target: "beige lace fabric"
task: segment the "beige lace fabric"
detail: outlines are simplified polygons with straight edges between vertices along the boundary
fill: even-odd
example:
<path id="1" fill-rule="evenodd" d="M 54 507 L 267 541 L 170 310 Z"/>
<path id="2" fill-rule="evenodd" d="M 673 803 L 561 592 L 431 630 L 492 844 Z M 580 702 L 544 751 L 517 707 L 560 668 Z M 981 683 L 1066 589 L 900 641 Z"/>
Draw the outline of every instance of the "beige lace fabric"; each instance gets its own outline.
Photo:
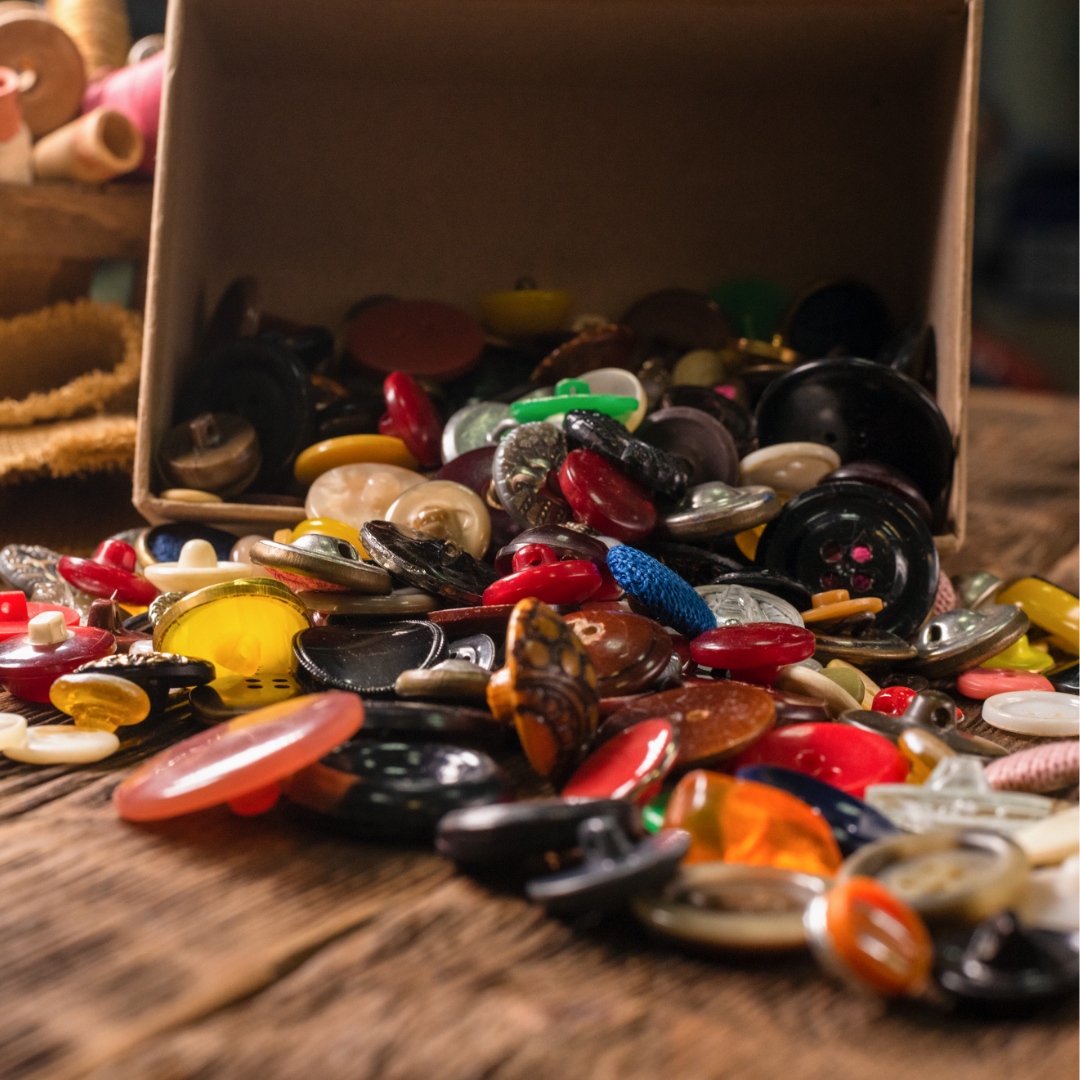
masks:
<path id="1" fill-rule="evenodd" d="M 59 303 L 32 313 L 0 321 L 0 427 L 0 485 L 35 476 L 63 477 L 112 469 L 131 469 L 135 439 L 135 401 L 141 363 L 142 319 L 138 313 L 84 299 Z"/>

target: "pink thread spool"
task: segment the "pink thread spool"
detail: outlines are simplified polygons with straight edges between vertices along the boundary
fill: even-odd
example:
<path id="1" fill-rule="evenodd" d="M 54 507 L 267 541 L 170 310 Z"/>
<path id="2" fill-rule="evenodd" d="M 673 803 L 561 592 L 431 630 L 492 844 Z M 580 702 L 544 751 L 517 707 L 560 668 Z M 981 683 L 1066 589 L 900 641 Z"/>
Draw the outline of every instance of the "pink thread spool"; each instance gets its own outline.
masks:
<path id="1" fill-rule="evenodd" d="M 165 53 L 160 52 L 141 62 L 115 71 L 90 83 L 83 96 L 82 111 L 86 113 L 98 107 L 104 107 L 121 113 L 129 118 L 142 134 L 145 148 L 141 162 L 135 171 L 137 175 L 152 176 L 155 168 L 157 142 L 158 138 Z"/>
<path id="2" fill-rule="evenodd" d="M 1020 751 L 993 761 L 986 766 L 985 774 L 988 781 L 995 790 L 1032 792 L 1037 793 L 1059 790 L 1075 784 L 1080 776 L 1080 743 L 1073 741 L 1051 743 Z"/>

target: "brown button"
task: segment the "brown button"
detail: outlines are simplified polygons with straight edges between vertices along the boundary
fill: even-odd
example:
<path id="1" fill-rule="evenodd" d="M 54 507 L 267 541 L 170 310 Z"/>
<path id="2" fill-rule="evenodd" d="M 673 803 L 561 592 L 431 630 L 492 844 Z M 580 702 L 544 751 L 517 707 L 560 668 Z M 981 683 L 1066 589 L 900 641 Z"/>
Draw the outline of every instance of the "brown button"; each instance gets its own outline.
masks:
<path id="1" fill-rule="evenodd" d="M 605 324 L 585 331 L 557 348 L 544 359 L 530 375 L 531 381 L 543 385 L 550 385 L 566 378 L 573 378 L 601 368 L 615 367 L 630 370 L 634 369 L 635 336 L 628 328 L 612 324 Z"/>
<path id="2" fill-rule="evenodd" d="M 614 611 L 593 610 L 569 613 L 564 619 L 571 629 L 586 646 L 598 677 L 598 691 L 602 698 L 633 694 L 652 685 L 668 664 L 673 652 L 669 636 L 659 624 L 642 616 Z"/>
<path id="3" fill-rule="evenodd" d="M 225 413 L 204 413 L 171 429 L 162 441 L 158 459 L 169 482 L 176 486 L 226 496 L 238 494 L 251 484 L 260 470 L 262 461 L 258 438 L 254 427 L 242 417 Z"/>
<path id="4" fill-rule="evenodd" d="M 774 725 L 776 709 L 773 700 L 765 690 L 738 682 L 725 680 L 698 683 L 638 699 L 631 707 L 610 717 L 601 728 L 598 741 L 603 741 L 637 722 L 651 718 L 666 718 L 676 726 L 679 734 L 679 750 L 675 766 L 679 770 L 709 766 L 737 754 Z"/>
<path id="5" fill-rule="evenodd" d="M 770 689 L 768 692 L 774 701 L 776 709 L 776 727 L 808 722 L 828 722 L 832 718 L 824 703 L 820 700 L 789 692 Z"/>
<path id="6" fill-rule="evenodd" d="M 450 608 L 429 612 L 428 619 L 442 628 L 448 641 L 452 642 L 464 637 L 482 633 L 490 636 L 497 641 L 502 641 L 505 637 L 514 605 L 507 604 L 469 607 Z"/>

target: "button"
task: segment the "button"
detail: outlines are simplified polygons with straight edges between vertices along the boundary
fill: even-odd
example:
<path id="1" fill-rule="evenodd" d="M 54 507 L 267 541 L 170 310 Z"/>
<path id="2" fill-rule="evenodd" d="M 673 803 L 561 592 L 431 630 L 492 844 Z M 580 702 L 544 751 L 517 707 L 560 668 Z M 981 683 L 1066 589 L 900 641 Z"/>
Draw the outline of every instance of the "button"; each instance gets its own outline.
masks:
<path id="1" fill-rule="evenodd" d="M 829 678 L 840 686 L 856 700 L 866 708 L 866 689 L 857 671 L 849 668 L 827 667 L 820 671 L 825 677 Z"/>
<path id="2" fill-rule="evenodd" d="M 817 284 L 796 298 L 786 312 L 779 330 L 793 347 L 811 359 L 832 355 L 875 358 L 892 336 L 892 325 L 887 306 L 879 294 L 869 286 L 856 280 L 844 279 Z"/>
<path id="3" fill-rule="evenodd" d="M 775 681 L 779 668 L 812 657 L 814 650 L 814 637 L 811 632 L 801 627 L 777 623 L 744 623 L 715 628 L 697 637 L 691 644 L 691 653 L 695 662 L 704 667 L 730 671 L 734 680 L 770 686 Z"/>
<path id="4" fill-rule="evenodd" d="M 158 593 L 158 588 L 134 572 L 137 558 L 134 548 L 121 541 L 109 539 L 99 544 L 92 559 L 64 555 L 57 562 L 57 571 L 69 584 L 93 596 L 114 599 L 123 604 L 148 605 Z"/>
<path id="5" fill-rule="evenodd" d="M 604 323 L 585 330 L 556 348 L 538 364 L 529 379 L 535 384 L 549 386 L 567 378 L 579 378 L 591 371 L 607 367 L 630 368 L 634 365 L 635 337 L 626 326 Z"/>
<path id="6" fill-rule="evenodd" d="M 560 431 L 545 422 L 523 424 L 506 435 L 497 447 L 492 464 L 492 474 L 499 501 L 514 520 L 524 528 L 547 524 L 556 524 L 567 520 L 573 515 L 570 507 L 559 490 L 557 477 L 567 454 L 566 436 Z"/>
<path id="7" fill-rule="evenodd" d="M 802 365 L 777 379 L 764 393 L 757 407 L 758 437 L 763 447 L 797 440 L 829 446 L 839 455 L 840 463 L 869 459 L 899 468 L 912 479 L 932 508 L 944 503 L 952 479 L 953 461 L 952 434 L 938 404 L 920 385 L 888 368 L 864 359 L 828 359 Z M 889 424 L 880 422 L 887 415 Z"/>
<path id="8" fill-rule="evenodd" d="M 291 648 L 292 637 L 310 625 L 306 609 L 284 584 L 270 579 L 248 579 L 209 587 L 192 594 L 170 607 L 154 626 L 154 649 L 160 652 L 170 652 L 213 662 L 218 677 L 231 674 L 250 676 L 267 672 L 290 672 L 294 666 Z"/>
<path id="9" fill-rule="evenodd" d="M 632 372 L 619 367 L 605 367 L 589 371 L 580 376 L 593 395 L 608 395 L 626 398 L 634 398 L 638 404 L 631 412 L 620 414 L 618 421 L 629 432 L 633 432 L 639 427 L 649 408 L 649 400 L 647 392 L 639 379 Z"/>
<path id="10" fill-rule="evenodd" d="M 216 494 L 199 490 L 184 488 L 168 488 L 160 492 L 159 498 L 166 501 L 203 504 L 219 504 L 224 501 L 222 497 Z"/>
<path id="11" fill-rule="evenodd" d="M 490 757 L 477 750 L 434 743 L 379 742 L 364 737 L 352 740 L 331 750 L 326 756 L 296 773 L 282 786 L 289 800 L 359 837 L 384 841 L 413 842 L 430 840 L 441 817 L 460 808 L 495 803 L 506 797 L 511 787 L 508 778 Z"/>
<path id="12" fill-rule="evenodd" d="M 1060 639 L 1074 655 L 1080 654 L 1080 601 L 1067 591 L 1038 578 L 1026 578 L 1013 584 L 998 594 L 997 601 L 1001 604 L 1016 604 L 1027 614 L 1031 622 Z"/>
<path id="13" fill-rule="evenodd" d="M 362 463 L 341 466 L 328 470 L 315 480 L 308 492 L 305 504 L 305 512 L 309 518 L 329 518 L 340 521 L 359 529 L 370 520 L 384 520 L 388 509 L 404 491 L 426 480 L 421 474 L 397 466 L 375 463 Z"/>
<path id="14" fill-rule="evenodd" d="M 719 481 L 731 485 L 738 483 L 738 456 L 733 439 L 721 422 L 709 414 L 698 409 L 682 407 L 672 407 L 655 411 L 637 428 L 636 437 L 647 443 L 685 461 L 689 469 L 688 485 L 693 486 L 713 481 Z"/>
<path id="15" fill-rule="evenodd" d="M 958 608 L 933 617 L 921 628 L 916 639 L 917 657 L 912 666 L 919 673 L 931 679 L 945 678 L 987 661 L 1018 641 L 1028 629 L 1027 615 L 1010 605 L 990 605 L 977 610 Z"/>
<path id="16" fill-rule="evenodd" d="M 425 468 L 436 468 L 442 463 L 440 450 L 442 423 L 429 395 L 411 376 L 401 371 L 395 371 L 384 378 L 383 389 L 387 410 L 379 422 L 380 435 L 401 438 L 412 454 Z"/>
<path id="17" fill-rule="evenodd" d="M 77 728 L 113 732 L 117 727 L 138 724 L 146 718 L 151 708 L 150 698 L 143 689 L 131 681 L 101 672 L 79 674 L 66 674 L 57 679 L 50 688 L 49 700 L 58 709 L 71 717 Z"/>
<path id="18" fill-rule="evenodd" d="M 297 597 L 309 611 L 336 616 L 352 616 L 370 618 L 408 618 L 425 615 L 436 610 L 439 604 L 439 598 L 425 591 L 409 587 L 402 587 L 385 596 L 376 596 L 336 591 L 299 591 Z"/>
<path id="19" fill-rule="evenodd" d="M 47 702 L 51 685 L 62 675 L 73 672 L 83 664 L 115 652 L 115 643 L 112 635 L 104 630 L 67 625 L 60 611 L 48 611 L 30 618 L 26 633 L 11 637 L 0 643 L 0 682 L 10 694 L 30 701 Z"/>
<path id="20" fill-rule="evenodd" d="M 506 666 L 496 672 L 489 684 L 487 697 L 492 713 L 502 722 L 514 722 L 530 765 L 542 776 L 549 776 L 556 785 L 563 783 L 583 758 L 598 724 L 597 677 L 585 646 L 560 617 L 546 605 L 534 599 L 524 599 L 515 606 L 508 625 L 506 639 Z"/>
<path id="21" fill-rule="evenodd" d="M 827 723 L 793 725 L 771 731 L 740 755 L 736 763 L 737 767 L 756 764 L 772 765 L 806 774 L 861 799 L 868 785 L 902 783 L 909 772 L 908 762 L 893 744 L 881 736 L 854 728 Z"/>
<path id="22" fill-rule="evenodd" d="M 490 544 L 492 525 L 488 510 L 481 498 L 466 485 L 447 480 L 433 480 L 412 487 L 402 493 L 386 512 L 386 520 L 396 525 L 409 527 L 436 538 L 450 541 L 477 559 L 482 558 Z"/>
<path id="23" fill-rule="evenodd" d="M 988 783 L 996 790 L 1013 790 L 1039 793 L 1059 791 L 1076 785 L 1080 777 L 1080 744 L 1070 740 L 1042 745 L 1013 753 L 993 761 L 986 766 L 985 773 Z"/>
<path id="24" fill-rule="evenodd" d="M 204 413 L 171 429 L 163 439 L 158 452 L 158 459 L 165 477 L 176 487 L 197 489 L 225 496 L 239 493 L 249 487 L 259 472 L 262 462 L 257 433 L 253 427 L 244 417 L 221 413 Z"/>
<path id="25" fill-rule="evenodd" d="M 670 288 L 651 293 L 637 300 L 624 314 L 618 322 L 632 331 L 638 340 L 638 355 L 642 360 L 655 356 L 668 360 L 673 360 L 694 349 L 721 349 L 731 336 L 730 327 L 722 312 L 705 294 L 683 288 Z"/>
<path id="26" fill-rule="evenodd" d="M 352 464 L 387 464 L 413 471 L 418 468 L 418 461 L 402 439 L 386 435 L 366 434 L 351 434 L 323 440 L 307 448 L 297 457 L 293 473 L 300 483 L 309 484 L 331 469 Z"/>
<path id="27" fill-rule="evenodd" d="M 996 695 L 985 700 L 982 709 L 982 719 L 992 726 L 1018 734 L 1046 737 L 1075 737 L 1080 734 L 1080 699 L 1074 695 L 1033 691 L 1015 691 Z"/>
<path id="28" fill-rule="evenodd" d="M 527 881 L 526 893 L 530 900 L 543 904 L 549 912 L 563 915 L 583 911 L 602 911 L 623 906 L 629 897 L 661 886 L 674 875 L 689 845 L 689 836 L 680 830 L 668 830 L 635 843 L 631 842 L 615 818 L 596 815 L 578 825 L 578 845 L 584 858 L 578 867 Z"/>
<path id="29" fill-rule="evenodd" d="M 114 733 L 102 730 L 89 730 L 71 725 L 40 725 L 27 728 L 23 743 L 3 748 L 3 753 L 10 759 L 25 763 L 44 765 L 92 763 L 108 757 L 119 749 L 119 740 Z"/>
<path id="30" fill-rule="evenodd" d="M 595 594 L 601 585 L 601 574 L 594 563 L 581 560 L 558 560 L 551 549 L 538 543 L 521 547 L 514 555 L 514 572 L 493 583 L 484 591 L 483 598 L 485 605 L 514 604 L 530 596 L 549 604 L 578 604 Z"/>
<path id="31" fill-rule="evenodd" d="M 807 903 L 827 890 L 831 882 L 825 877 L 773 867 L 711 862 L 682 867 L 677 877 L 659 892 L 636 897 L 630 904 L 635 915 L 656 937 L 703 946 L 707 949 L 730 949 L 742 953 L 800 949 L 806 944 L 802 918 Z"/>
<path id="32" fill-rule="evenodd" d="M 903 834 L 883 839 L 860 850 L 846 860 L 839 874 L 839 882 L 866 877 L 874 878 L 928 921 L 958 920 L 974 923 L 989 915 L 1013 905 L 1023 891 L 1029 872 L 1028 860 L 1014 842 L 1003 836 L 980 830 L 962 831 L 950 830 L 917 835 Z"/>
<path id="33" fill-rule="evenodd" d="M 1080 847 L 1080 811 L 1075 805 L 1065 810 L 1023 827 L 1014 836 L 1015 841 L 1024 851 L 1032 865 L 1037 866 L 1061 862 L 1067 858 L 1076 856 Z"/>
<path id="34" fill-rule="evenodd" d="M 450 305 L 433 301 L 411 300 L 390 300 L 367 306 L 352 317 L 345 331 L 346 349 L 354 360 L 362 367 L 386 374 L 400 372 L 415 376 L 428 376 L 441 380 L 453 379 L 471 369 L 480 357 L 484 342 L 483 332 L 479 322 L 466 312 Z"/>
<path id="35" fill-rule="evenodd" d="M 913 727 L 901 733 L 897 743 L 898 747 L 911 766 L 907 780 L 908 784 L 921 784 L 925 782 L 944 758 L 955 756 L 955 752 L 937 737 L 926 731 Z"/>
<path id="36" fill-rule="evenodd" d="M 849 710 L 857 713 L 862 712 L 860 701 L 855 699 L 840 686 L 818 671 L 797 664 L 782 668 L 776 679 L 775 688 L 822 701 L 834 719 Z"/>
<path id="37" fill-rule="evenodd" d="M 447 464 L 464 453 L 490 446 L 493 451 L 496 439 L 494 435 L 496 428 L 504 421 L 510 418 L 510 406 L 500 402 L 480 402 L 475 404 L 466 405 L 451 415 L 442 431 L 441 442 L 442 461 Z"/>
<path id="38" fill-rule="evenodd" d="M 394 691 L 401 698 L 424 698 L 453 701 L 486 702 L 486 692 L 491 673 L 470 661 L 457 659 L 446 659 L 429 668 L 408 669 L 400 673 L 395 680 Z"/>
<path id="39" fill-rule="evenodd" d="M 207 526 L 191 523 L 168 523 L 142 531 L 134 544 L 139 561 L 145 567 L 161 562 L 178 562 L 184 544 L 194 539 L 204 540 L 211 544 L 219 561 L 228 561 L 232 559 L 231 553 L 237 539 L 232 533 Z"/>
<path id="40" fill-rule="evenodd" d="M 828 783 L 792 769 L 771 765 L 748 765 L 737 768 L 736 778 L 770 786 L 787 792 L 805 803 L 823 817 L 830 827 L 842 854 L 846 856 L 866 845 L 899 831 L 888 819 L 860 800 Z"/>
<path id="41" fill-rule="evenodd" d="M 604 534 L 626 543 L 632 543 L 647 536 L 656 525 L 656 511 L 645 490 L 603 458 L 589 450 L 580 449 L 570 452 L 564 459 L 559 471 L 559 487 L 577 519 Z"/>
<path id="42" fill-rule="evenodd" d="M 715 617 L 703 599 L 678 575 L 661 563 L 633 547 L 618 545 L 610 549 L 607 558 L 608 566 L 619 585 L 639 604 L 645 614 L 691 639 L 717 626 Z"/>
<path id="43" fill-rule="evenodd" d="M 999 669 L 975 668 L 961 674 L 957 681 L 958 692 L 966 697 L 978 700 L 984 700 L 995 695 L 1012 691 L 1033 691 L 1054 692 L 1055 688 L 1050 680 L 1041 675 L 1018 669 Z"/>
<path id="44" fill-rule="evenodd" d="M 1049 671 L 1054 665 L 1053 658 L 1046 652 L 1031 646 L 1025 633 L 1009 647 L 995 654 L 983 662 L 983 666 L 990 668 L 999 668 L 1025 670 L 1037 672 Z M 1023 613 L 1018 611 L 1019 617 L 1026 618 Z"/>
<path id="45" fill-rule="evenodd" d="M 4 751 L 9 748 L 20 746 L 26 741 L 27 723 L 25 717 L 12 713 L 0 713 L 0 751 Z"/>
<path id="46" fill-rule="evenodd" d="M 811 593 L 803 585 L 791 578 L 777 571 L 758 568 L 744 568 L 740 567 L 716 574 L 711 581 L 702 584 L 721 586 L 737 584 L 751 590 L 758 590 L 775 596 L 799 612 L 812 607 Z M 797 625 L 802 625 L 802 618 L 800 614 Z M 774 621 L 787 621 L 782 619 Z"/>
<path id="47" fill-rule="evenodd" d="M 738 584 L 697 586 L 695 590 L 705 601 L 715 616 L 718 627 L 751 623 L 783 623 L 802 627 L 802 618 L 798 611 L 774 594 L 758 589 L 744 587 Z"/>
<path id="48" fill-rule="evenodd" d="M 665 410 L 675 407 L 688 407 L 705 412 L 721 422 L 733 438 L 739 457 L 744 457 L 757 448 L 756 425 L 751 414 L 740 404 L 717 391 L 703 386 L 682 386 L 676 385 L 665 391 L 660 403 L 661 408 Z"/>
<path id="49" fill-rule="evenodd" d="M 250 556 L 255 564 L 266 568 L 272 576 L 294 590 L 348 591 L 386 596 L 392 591 L 390 575 L 378 565 L 360 560 L 357 549 L 346 540 L 317 533 L 306 533 L 289 544 L 281 544 L 261 540 L 251 547 Z"/>
<path id="50" fill-rule="evenodd" d="M 657 719 L 637 724 L 603 744 L 584 761 L 562 790 L 562 798 L 621 798 L 640 802 L 664 779 L 674 763 L 677 750 L 677 737 L 669 721 Z"/>
<path id="51" fill-rule="evenodd" d="M 620 422 L 597 411 L 572 409 L 565 416 L 563 427 L 569 437 L 582 444 L 584 448 L 615 464 L 627 477 L 652 491 L 661 491 L 667 496 L 678 496 L 685 490 L 688 479 L 688 472 L 685 462 L 630 435 Z"/>
<path id="52" fill-rule="evenodd" d="M 499 640 L 504 640 L 510 617 L 514 609 L 514 605 L 500 605 L 496 606 L 475 606 L 441 609 L 430 612 L 428 619 L 442 628 L 451 642 L 480 633 L 488 634 Z"/>
<path id="53" fill-rule="evenodd" d="M 933 959 L 933 944 L 926 928 L 916 912 L 890 890 L 871 878 L 857 877 L 840 882 L 826 894 L 811 901 L 804 914 L 804 923 L 811 948 L 822 967 L 840 979 L 883 996 L 918 996 L 927 985 Z"/>
<path id="54" fill-rule="evenodd" d="M 17 635 L 26 634 L 29 620 L 40 614 L 52 611 L 60 613 L 67 627 L 77 627 L 81 618 L 80 613 L 73 608 L 61 605 L 28 602 L 24 593 L 20 591 L 0 591 L 0 641 L 6 640 Z"/>
<path id="55" fill-rule="evenodd" d="M 306 518 L 292 529 L 289 541 L 290 544 L 307 534 L 314 533 L 346 540 L 356 549 L 361 558 L 366 558 L 366 553 L 363 548 L 358 529 L 345 523 L 329 518 Z M 248 553 L 253 544 L 247 544 Z M 260 535 L 257 539 L 267 539 Z"/>
<path id="56" fill-rule="evenodd" d="M 647 719 L 665 718 L 675 726 L 679 736 L 678 769 L 713 765 L 733 757 L 760 737 L 773 726 L 776 708 L 766 690 L 733 681 L 703 681 L 635 699 L 629 706 L 615 713 L 606 720 L 600 734 L 602 740 Z"/>
<path id="57" fill-rule="evenodd" d="M 496 335 L 512 338 L 551 332 L 560 329 L 573 303 L 573 295 L 563 290 L 539 289 L 530 279 L 524 278 L 512 290 L 492 293 L 482 296 L 480 303 L 484 324 Z"/>
<path id="58" fill-rule="evenodd" d="M 300 696 L 303 692 L 296 680 L 288 673 L 269 673 L 265 675 L 248 677 L 236 675 L 222 677 L 209 683 L 192 688 L 188 696 L 193 716 L 207 727 L 276 703 Z"/>
<path id="59" fill-rule="evenodd" d="M 6 581 L 32 599 L 36 597 L 39 601 L 70 605 L 70 588 L 57 569 L 61 555 L 43 546 L 9 544 L 0 550 L 0 573 Z M 53 595 L 62 595 L 64 599 L 52 600 Z M 43 593 L 50 594 L 47 598 Z"/>
<path id="60" fill-rule="evenodd" d="M 175 413 L 176 422 L 188 420 L 207 412 L 240 416 L 254 427 L 262 457 L 262 465 L 253 483 L 256 490 L 274 491 L 287 486 L 292 476 L 293 464 L 300 452 L 314 440 L 316 400 L 308 372 L 295 352 L 287 347 L 279 335 L 266 334 L 256 337 L 240 338 L 227 343 L 208 355 L 189 383 L 182 389 Z"/>
<path id="61" fill-rule="evenodd" d="M 640 616 L 616 611 L 583 611 L 568 614 L 564 620 L 586 647 L 598 678 L 598 693 L 604 698 L 638 693 L 652 686 L 666 669 L 673 653 L 670 637 L 658 623 Z"/>
<path id="62" fill-rule="evenodd" d="M 356 693 L 387 696 L 393 692 L 396 679 L 403 671 L 432 666 L 444 657 L 446 649 L 445 637 L 437 625 L 424 621 L 416 620 L 380 624 L 372 627 L 336 626 L 315 627 L 299 633 L 291 644 L 301 671 L 301 681 L 323 688 L 346 690 Z"/>
<path id="63" fill-rule="evenodd" d="M 416 530 L 382 521 L 371 521 L 361 531 L 363 543 L 373 559 L 387 571 L 400 577 L 413 586 L 465 604 L 480 604 L 484 590 L 496 580 L 495 572 L 449 541 L 429 536 Z"/>
<path id="64" fill-rule="evenodd" d="M 146 567 L 146 576 L 153 585 L 164 592 L 191 592 L 204 587 L 250 576 L 251 569 L 247 564 L 230 562 L 219 562 L 213 546 L 207 540 L 193 539 L 184 544 L 177 562 L 158 562 Z"/>
<path id="65" fill-rule="evenodd" d="M 810 442 L 787 442 L 767 446 L 744 457 L 740 463 L 740 484 L 745 485 L 763 485 L 773 489 L 783 496 L 791 496 L 802 493 L 817 484 L 821 479 L 840 465 L 839 456 L 830 447 Z"/>
<path id="66" fill-rule="evenodd" d="M 870 594 L 883 600 L 883 609 L 876 617 L 876 627 L 904 638 L 912 635 L 931 611 L 936 594 L 939 568 L 933 537 L 909 506 L 880 490 L 860 483 L 842 482 L 813 488 L 789 502 L 778 517 L 767 525 L 759 543 L 756 559 L 762 566 L 790 575 L 815 591 L 847 589 L 853 598 L 862 598 Z"/>
<path id="67" fill-rule="evenodd" d="M 845 480 L 853 481 L 879 487 L 908 503 L 928 528 L 932 528 L 932 510 L 925 498 L 919 490 L 901 470 L 892 466 L 870 461 L 854 461 L 835 469 L 819 479 L 818 483 L 828 483 Z"/>
<path id="68" fill-rule="evenodd" d="M 732 487 L 717 480 L 692 488 L 674 510 L 661 516 L 658 530 L 660 534 L 686 540 L 699 540 L 739 532 L 767 523 L 780 513 L 782 504 L 776 493 L 770 487 L 756 486 Z"/>
<path id="69" fill-rule="evenodd" d="M 1002 579 L 991 573 L 981 571 L 955 577 L 953 583 L 957 598 L 957 607 L 980 608 L 986 604 L 993 603 L 1003 583 Z"/>
<path id="70" fill-rule="evenodd" d="M 815 628 L 815 659 L 828 662 L 839 660 L 859 666 L 875 667 L 913 659 L 916 654 L 916 647 L 893 634 L 871 626 L 866 628 L 858 627 L 853 629 L 850 636 L 825 634 Z M 839 623 L 837 628 L 846 627 L 846 623 Z"/>
<path id="71" fill-rule="evenodd" d="M 982 763 L 972 756 L 958 755 L 943 758 L 922 785 L 887 783 L 872 785 L 866 791 L 865 800 L 900 827 L 910 832 L 930 832 L 941 829 L 972 828 L 1012 835 L 1025 825 L 1049 816 L 1053 808 L 1053 800 L 1032 794 L 993 791 L 985 777 Z"/>
<path id="72" fill-rule="evenodd" d="M 179 743 L 145 763 L 113 791 L 113 802 L 120 816 L 126 820 L 147 821 L 171 818 L 237 800 L 271 787 L 307 765 L 313 763 L 357 732 L 363 721 L 363 703 L 353 694 L 328 693 L 290 699 L 234 718 Z"/>
<path id="73" fill-rule="evenodd" d="M 673 791 L 664 815 L 664 829 L 677 828 L 686 830 L 693 837 L 685 864 L 715 861 L 774 866 L 799 872 L 829 876 L 836 872 L 843 858 L 826 821 L 800 800 L 779 789 L 697 768 L 683 777 Z M 762 821 L 768 821 L 768 829 L 761 828 Z"/>
<path id="74" fill-rule="evenodd" d="M 521 532 L 521 527 L 503 508 L 494 485 L 493 474 L 493 464 L 496 448 L 492 446 L 463 453 L 441 468 L 435 475 L 435 480 L 446 480 L 462 484 L 477 494 L 485 504 L 491 524 L 491 547 L 497 550 L 508 543 Z"/>
<path id="75" fill-rule="evenodd" d="M 798 723 L 815 722 L 827 722 L 832 718 L 824 702 L 814 698 L 779 690 L 774 687 L 768 690 L 776 709 L 776 726 L 780 727 Z"/>
<path id="76" fill-rule="evenodd" d="M 812 608 L 802 613 L 804 622 L 824 627 L 846 620 L 851 616 L 866 612 L 877 614 L 883 607 L 882 601 L 876 597 L 864 597 L 852 600 L 847 589 L 836 589 L 816 594 L 812 597 Z"/>
<path id="77" fill-rule="evenodd" d="M 370 699 L 365 704 L 364 738 L 382 741 L 430 742 L 446 741 L 456 745 L 486 747 L 501 751 L 517 740 L 516 733 L 495 720 L 488 710 L 447 703 Z"/>
<path id="78" fill-rule="evenodd" d="M 564 379 L 556 383 L 553 395 L 530 394 L 511 405 L 511 417 L 520 424 L 544 420 L 562 425 L 559 418 L 574 409 L 596 411 L 608 416 L 618 418 L 627 417 L 641 407 L 637 397 L 619 396 L 593 393 L 584 379 Z"/>

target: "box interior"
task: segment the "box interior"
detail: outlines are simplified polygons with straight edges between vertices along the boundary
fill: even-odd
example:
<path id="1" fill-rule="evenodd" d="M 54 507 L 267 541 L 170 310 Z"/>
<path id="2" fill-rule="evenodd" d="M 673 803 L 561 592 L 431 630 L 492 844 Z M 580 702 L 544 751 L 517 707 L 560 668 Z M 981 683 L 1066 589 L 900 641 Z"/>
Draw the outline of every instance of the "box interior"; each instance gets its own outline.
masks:
<path id="1" fill-rule="evenodd" d="M 478 312 L 478 297 L 525 276 L 575 294 L 575 311 L 618 317 L 635 298 L 670 285 L 704 290 L 730 276 L 760 273 L 796 291 L 818 280 L 854 274 L 882 292 L 896 322 L 918 316 L 933 322 L 938 338 L 940 403 L 960 444 L 966 383 L 973 82 L 977 77 L 977 9 L 956 0 L 756 2 L 582 0 L 179 0 L 173 5 L 162 146 L 157 185 L 136 501 L 151 519 L 253 520 L 253 508 L 166 504 L 152 497 L 151 451 L 170 422 L 174 386 L 188 368 L 194 334 L 222 289 L 235 275 L 255 273 L 268 311 L 336 328 L 350 304 L 372 293 L 442 299 Z M 953 492 L 953 526 L 944 549 L 958 545 L 963 515 L 963 458 Z"/>

